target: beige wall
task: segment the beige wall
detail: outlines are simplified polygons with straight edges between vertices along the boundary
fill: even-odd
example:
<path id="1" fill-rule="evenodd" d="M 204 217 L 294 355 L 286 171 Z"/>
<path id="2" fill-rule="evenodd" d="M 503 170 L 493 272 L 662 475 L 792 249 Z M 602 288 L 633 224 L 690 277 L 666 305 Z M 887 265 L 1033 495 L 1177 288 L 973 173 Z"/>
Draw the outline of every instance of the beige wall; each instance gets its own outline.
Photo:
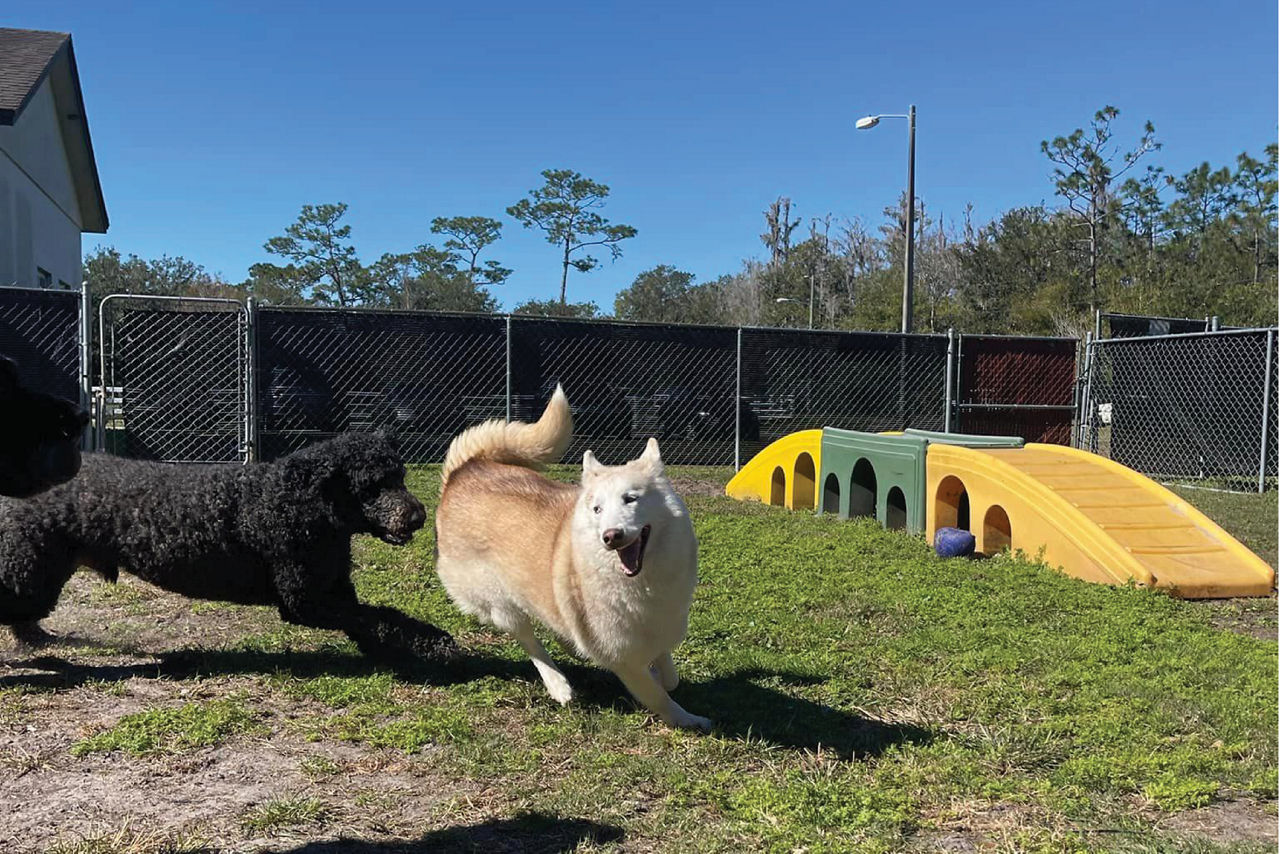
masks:
<path id="1" fill-rule="evenodd" d="M 37 269 L 44 269 L 52 275 L 54 288 L 62 281 L 78 289 L 81 277 L 81 222 L 74 184 L 66 157 L 51 87 L 46 79 L 13 126 L 0 126 L 0 286 L 38 286 Z"/>

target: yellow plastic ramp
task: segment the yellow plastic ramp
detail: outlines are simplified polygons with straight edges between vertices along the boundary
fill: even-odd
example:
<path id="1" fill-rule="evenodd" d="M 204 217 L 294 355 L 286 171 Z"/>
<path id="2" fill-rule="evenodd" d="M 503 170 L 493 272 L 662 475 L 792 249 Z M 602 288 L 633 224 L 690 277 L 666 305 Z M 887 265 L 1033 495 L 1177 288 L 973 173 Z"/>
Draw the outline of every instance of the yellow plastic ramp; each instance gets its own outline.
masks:
<path id="1" fill-rule="evenodd" d="M 1129 579 L 1188 599 L 1268 595 L 1275 586 L 1275 571 L 1208 518 L 1168 489 L 1113 461 L 1073 448 L 1031 443 L 1020 449 L 984 449 L 932 444 L 928 447 L 926 529 L 931 540 L 939 527 L 963 525 L 966 512 L 980 552 L 990 554 L 1008 546 L 1033 556 L 1042 553 L 1046 562 L 1077 578 L 1100 583 L 1126 583 Z"/>
<path id="2" fill-rule="evenodd" d="M 822 429 L 795 432 L 773 442 L 753 457 L 726 486 L 726 495 L 741 500 L 753 500 L 794 509 L 815 509 L 815 480 L 821 461 Z"/>

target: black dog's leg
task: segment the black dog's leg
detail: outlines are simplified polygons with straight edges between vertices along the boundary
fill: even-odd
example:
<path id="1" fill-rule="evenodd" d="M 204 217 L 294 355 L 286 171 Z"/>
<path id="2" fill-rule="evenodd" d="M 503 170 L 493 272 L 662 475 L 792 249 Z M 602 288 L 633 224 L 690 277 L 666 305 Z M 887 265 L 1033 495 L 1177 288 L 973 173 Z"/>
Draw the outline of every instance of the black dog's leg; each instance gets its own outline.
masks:
<path id="1" fill-rule="evenodd" d="M 56 640 L 56 636 L 42 628 L 37 620 L 10 624 L 11 632 L 20 650 L 27 651 L 33 650 L 48 644 Z"/>
<path id="2" fill-rule="evenodd" d="M 405 664 L 408 657 L 429 664 L 451 664 L 462 656 L 452 636 L 443 630 L 391 608 L 360 603 L 349 577 L 336 577 L 322 594 L 312 590 L 302 581 L 306 576 L 302 572 L 276 572 L 281 617 L 289 622 L 310 627 L 339 630 L 345 633 L 366 656 L 393 664 Z"/>

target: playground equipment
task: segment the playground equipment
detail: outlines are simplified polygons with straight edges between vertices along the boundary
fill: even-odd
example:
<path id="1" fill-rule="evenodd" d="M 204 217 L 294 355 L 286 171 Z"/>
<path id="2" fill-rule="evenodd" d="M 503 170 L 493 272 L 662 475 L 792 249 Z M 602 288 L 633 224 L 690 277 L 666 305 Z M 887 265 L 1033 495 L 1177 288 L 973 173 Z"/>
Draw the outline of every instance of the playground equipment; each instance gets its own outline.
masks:
<path id="1" fill-rule="evenodd" d="M 1018 438 L 929 433 L 924 431 L 876 434 L 827 428 L 791 434 L 765 448 L 730 481 L 726 491 L 732 497 L 800 509 L 814 509 L 841 517 L 874 516 L 884 525 L 924 533 L 932 543 L 939 528 L 955 527 L 974 533 L 978 551 L 988 555 L 1010 548 L 1041 559 L 1075 577 L 1098 583 L 1121 584 L 1132 581 L 1190 599 L 1268 595 L 1275 585 L 1275 570 L 1173 492 L 1111 460 L 1072 448 L 1024 442 Z M 821 487 L 821 504 L 815 489 L 815 470 Z"/>

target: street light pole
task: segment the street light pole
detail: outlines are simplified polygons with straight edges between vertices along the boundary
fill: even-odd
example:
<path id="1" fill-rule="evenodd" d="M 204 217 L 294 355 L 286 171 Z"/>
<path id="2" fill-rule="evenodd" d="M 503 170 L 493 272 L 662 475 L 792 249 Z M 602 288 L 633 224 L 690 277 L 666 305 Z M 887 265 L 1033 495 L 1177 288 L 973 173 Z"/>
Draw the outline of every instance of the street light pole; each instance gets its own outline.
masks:
<path id="1" fill-rule="evenodd" d="M 811 331 L 814 327 L 814 277 L 812 273 L 809 276 L 810 285 L 809 306 L 809 328 Z"/>
<path id="2" fill-rule="evenodd" d="M 912 322 L 914 275 L 915 175 L 915 124 L 916 110 L 915 105 L 911 105 L 908 114 L 886 114 L 866 116 L 857 120 L 855 127 L 860 130 L 866 130 L 876 127 L 882 118 L 904 118 L 908 120 L 909 143 L 908 148 L 907 226 L 904 265 L 904 275 L 902 317 L 902 330 L 903 334 L 912 332 Z"/>
<path id="3" fill-rule="evenodd" d="M 916 110 L 915 105 L 911 105 L 908 112 L 909 134 L 907 216 L 904 281 L 902 315 L 902 332 L 906 334 L 912 332 L 913 311 L 914 261 L 915 187 L 915 134 Z"/>

